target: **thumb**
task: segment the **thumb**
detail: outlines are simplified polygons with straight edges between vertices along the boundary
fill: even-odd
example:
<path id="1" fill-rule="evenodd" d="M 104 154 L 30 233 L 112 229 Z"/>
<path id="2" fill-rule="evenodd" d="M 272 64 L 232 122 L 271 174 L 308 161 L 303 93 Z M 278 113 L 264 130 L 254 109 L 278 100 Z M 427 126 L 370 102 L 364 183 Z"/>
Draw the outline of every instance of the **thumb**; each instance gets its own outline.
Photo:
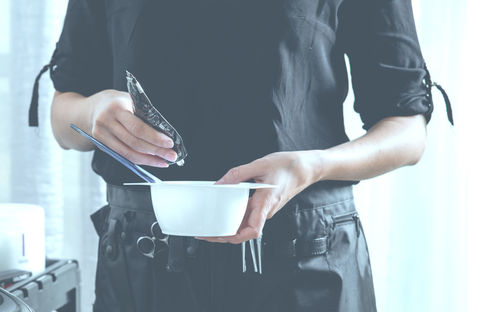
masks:
<path id="1" fill-rule="evenodd" d="M 235 167 L 231 169 L 221 178 L 215 184 L 235 184 L 249 180 L 256 177 L 260 176 L 263 170 L 257 163 L 253 162 L 251 163 Z"/>

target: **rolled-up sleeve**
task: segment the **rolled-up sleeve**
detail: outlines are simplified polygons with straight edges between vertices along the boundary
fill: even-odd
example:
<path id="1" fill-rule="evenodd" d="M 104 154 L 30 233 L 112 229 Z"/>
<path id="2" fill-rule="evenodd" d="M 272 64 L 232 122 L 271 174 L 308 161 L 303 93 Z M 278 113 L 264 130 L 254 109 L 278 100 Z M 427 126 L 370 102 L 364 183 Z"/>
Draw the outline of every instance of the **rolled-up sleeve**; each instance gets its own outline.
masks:
<path id="1" fill-rule="evenodd" d="M 109 44 L 107 38 L 105 19 L 104 0 L 69 0 L 67 11 L 62 32 L 51 61 L 52 68 L 51 73 L 51 78 L 57 91 L 64 92 L 76 92 L 88 97 L 97 92 L 111 87 L 112 77 L 112 69 Z"/>
<path id="2" fill-rule="evenodd" d="M 391 116 L 408 116 L 422 114 L 429 120 L 433 109 L 432 98 L 430 92 L 430 78 L 420 49 L 410 0 L 355 0 L 346 5 L 343 26 L 345 43 L 345 51 L 349 58 L 355 102 L 354 107 L 361 117 L 366 130 L 382 119 Z"/>

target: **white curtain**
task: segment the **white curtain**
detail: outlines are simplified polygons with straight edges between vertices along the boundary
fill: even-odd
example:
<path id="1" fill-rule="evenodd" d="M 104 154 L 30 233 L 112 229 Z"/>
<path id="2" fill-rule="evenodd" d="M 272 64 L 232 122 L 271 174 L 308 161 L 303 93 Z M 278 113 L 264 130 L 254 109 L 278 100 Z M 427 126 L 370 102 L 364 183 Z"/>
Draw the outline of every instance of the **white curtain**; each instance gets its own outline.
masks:
<path id="1" fill-rule="evenodd" d="M 498 187 L 494 180 L 499 174 L 498 140 L 491 137 L 499 112 L 500 104 L 495 92 L 498 88 L 498 58 L 500 51 L 497 38 L 500 27 L 497 2 L 484 0 L 413 0 L 421 46 L 433 78 L 445 86 L 452 100 L 457 127 L 451 128 L 447 123 L 444 104 L 438 92 L 434 92 L 435 113 L 428 127 L 428 142 L 425 155 L 418 165 L 363 182 L 356 187 L 357 201 L 370 249 L 379 311 L 497 311 L 495 301 L 499 288 L 492 282 L 500 280 L 499 270 L 495 268 L 500 262 L 497 245 L 491 239 L 499 236 L 498 221 L 500 205 L 493 200 Z M 47 253 L 49 257 L 78 259 L 82 270 L 83 312 L 91 311 L 97 239 L 88 216 L 105 202 L 103 182 L 90 170 L 90 154 L 61 150 L 52 137 L 49 118 L 49 109 L 53 90 L 47 74 L 42 80 L 40 87 L 40 125 L 38 129 L 28 128 L 27 115 L 33 80 L 41 66 L 48 62 L 61 28 L 67 0 L 0 0 L 0 98 L 4 103 L 0 108 L 0 202 L 23 202 L 39 204 L 45 208 Z M 349 134 L 353 138 L 362 134 L 359 118 L 352 110 L 352 94 L 346 103 L 346 122 Z"/>
<path id="2" fill-rule="evenodd" d="M 452 101 L 456 126 L 452 129 L 447 121 L 444 101 L 437 90 L 433 91 L 435 111 L 428 128 L 427 147 L 423 158 L 418 165 L 400 170 L 362 183 L 356 189 L 358 207 L 364 224 L 371 255 L 379 311 L 500 311 L 500 306 L 497 302 L 500 258 L 498 243 L 495 239 L 499 237 L 498 221 L 500 205 L 497 201 L 500 152 L 495 127 L 500 111 L 500 102 L 497 96 L 500 48 L 498 37 L 500 26 L 497 2 L 484 0 L 442 0 L 438 1 L 414 0 L 413 4 L 421 46 L 433 79 L 445 86 Z M 358 116 L 348 111 L 346 121 L 352 138 L 360 134 Z M 346 105 L 346 110 L 352 106 L 352 98 Z"/>
<path id="3" fill-rule="evenodd" d="M 0 202 L 10 202 L 33 203 L 41 206 L 45 209 L 46 253 L 48 257 L 58 259 L 66 258 L 77 259 L 80 263 L 82 282 L 82 301 L 85 312 L 91 311 L 91 303 L 93 299 L 93 279 L 97 254 L 97 239 L 89 218 L 89 214 L 105 203 L 104 186 L 100 179 L 90 169 L 91 154 L 72 151 L 63 151 L 53 138 L 50 123 L 50 103 L 54 91 L 47 73 L 42 79 L 40 86 L 40 128 L 28 128 L 27 115 L 34 79 L 41 67 L 49 61 L 60 32 L 68 0 L 0 0 L 0 97 L 3 102 L 0 106 L 0 174 Z"/>
<path id="4" fill-rule="evenodd" d="M 371 256 L 378 307 L 380 311 L 451 311 L 465 311 L 465 260 L 466 251 L 463 244 L 465 210 L 458 204 L 461 200 L 457 194 L 458 187 L 457 172 L 457 129 L 452 129 L 447 120 L 444 102 L 438 90 L 433 90 L 435 110 L 428 131 L 427 147 L 423 158 L 416 166 L 402 169 L 362 183 L 355 189 L 361 217 L 364 223 Z M 457 95 L 458 82 L 456 73 L 460 56 L 457 52 L 462 42 L 464 10 L 465 0 L 426 1 L 422 0 L 413 3 L 421 47 L 433 80 L 441 82 L 448 92 L 457 111 L 461 103 Z M 345 121 L 354 135 L 359 134 L 359 125 L 354 120 L 359 118 L 353 114 Z M 464 126 L 457 115 L 457 128 Z M 345 104 L 352 107 L 352 101 Z"/>

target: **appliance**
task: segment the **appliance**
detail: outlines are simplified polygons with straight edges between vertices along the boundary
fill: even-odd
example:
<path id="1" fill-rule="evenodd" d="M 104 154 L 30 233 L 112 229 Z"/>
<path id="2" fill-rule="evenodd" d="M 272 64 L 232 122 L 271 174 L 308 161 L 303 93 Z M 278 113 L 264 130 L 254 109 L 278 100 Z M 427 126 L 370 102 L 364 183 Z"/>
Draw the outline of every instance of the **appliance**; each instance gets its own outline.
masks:
<path id="1" fill-rule="evenodd" d="M 5 203 L 0 205 L 0 271 L 14 270 L 22 270 L 31 272 L 34 274 L 41 272 L 45 269 L 45 242 L 44 219 L 44 211 L 42 207 L 34 205 L 24 204 Z"/>

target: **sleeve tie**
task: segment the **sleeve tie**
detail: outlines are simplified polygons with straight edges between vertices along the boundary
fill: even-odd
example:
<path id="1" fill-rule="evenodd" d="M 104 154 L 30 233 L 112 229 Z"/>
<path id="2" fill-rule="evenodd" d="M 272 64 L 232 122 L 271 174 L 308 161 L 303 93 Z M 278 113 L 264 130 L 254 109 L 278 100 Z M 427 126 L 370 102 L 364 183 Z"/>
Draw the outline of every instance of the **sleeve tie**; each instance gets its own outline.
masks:
<path id="1" fill-rule="evenodd" d="M 425 86 L 426 86 L 429 97 L 431 97 L 430 93 L 432 87 L 436 87 L 440 92 L 445 102 L 448 120 L 452 126 L 453 124 L 454 126 L 454 122 L 451 104 L 449 97 L 444 88 L 439 84 L 435 82 L 432 82 L 429 71 L 425 65 L 426 74 L 424 81 L 425 79 Z"/>
<path id="2" fill-rule="evenodd" d="M 48 64 L 44 65 L 36 77 L 35 80 L 32 93 L 31 102 L 29 109 L 29 127 L 38 127 L 39 123 L 38 116 L 39 90 L 39 82 L 43 74 L 50 69 L 51 74 L 52 74 L 55 64 L 54 60 L 54 56 L 55 52 L 54 52 L 53 56 Z"/>

